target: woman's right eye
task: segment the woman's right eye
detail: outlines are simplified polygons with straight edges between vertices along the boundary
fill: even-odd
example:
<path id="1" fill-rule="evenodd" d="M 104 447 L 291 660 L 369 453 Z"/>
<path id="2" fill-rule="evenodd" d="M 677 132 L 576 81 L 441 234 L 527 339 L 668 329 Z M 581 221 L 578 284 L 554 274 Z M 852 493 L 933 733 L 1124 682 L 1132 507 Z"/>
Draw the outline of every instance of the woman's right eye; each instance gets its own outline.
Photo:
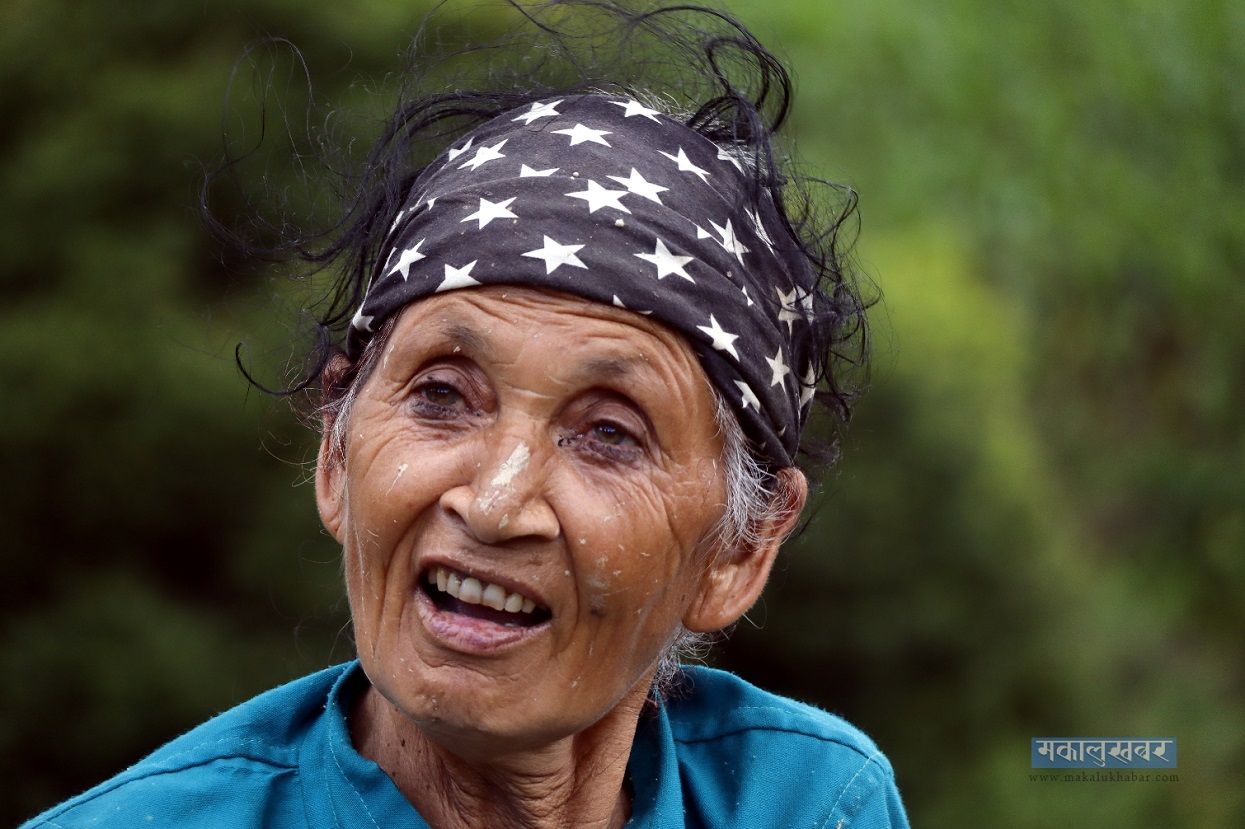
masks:
<path id="1" fill-rule="evenodd" d="M 456 389 L 446 384 L 436 383 L 427 385 L 420 389 L 420 395 L 428 402 L 441 407 L 448 408 L 458 407 L 463 403 L 463 399 Z"/>

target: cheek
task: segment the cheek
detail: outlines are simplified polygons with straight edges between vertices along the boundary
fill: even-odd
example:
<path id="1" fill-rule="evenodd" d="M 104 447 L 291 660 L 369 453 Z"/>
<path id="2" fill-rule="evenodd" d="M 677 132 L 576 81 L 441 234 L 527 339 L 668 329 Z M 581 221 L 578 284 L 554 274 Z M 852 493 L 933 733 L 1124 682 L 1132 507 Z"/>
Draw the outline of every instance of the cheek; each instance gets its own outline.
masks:
<path id="1" fill-rule="evenodd" d="M 409 594 L 413 578 L 405 551 L 404 539 L 413 537 L 418 522 L 435 496 L 427 471 L 415 460 L 421 455 L 410 442 L 400 439 L 365 441 L 357 428 L 354 434 L 357 450 L 348 452 L 344 477 L 346 488 L 341 536 L 347 592 L 357 627 L 376 626 L 386 616 L 399 616 L 402 603 L 399 599 Z"/>
<path id="2" fill-rule="evenodd" d="M 596 512 L 584 526 L 592 526 L 592 534 L 580 534 L 575 540 L 576 558 L 585 610 L 597 618 L 625 616 L 642 618 L 674 603 L 680 605 L 686 601 L 690 584 L 694 581 L 699 542 L 703 535 L 702 516 L 681 509 L 680 499 L 665 497 L 657 486 L 641 495 L 632 492 L 629 498 L 615 501 L 613 507 Z"/>

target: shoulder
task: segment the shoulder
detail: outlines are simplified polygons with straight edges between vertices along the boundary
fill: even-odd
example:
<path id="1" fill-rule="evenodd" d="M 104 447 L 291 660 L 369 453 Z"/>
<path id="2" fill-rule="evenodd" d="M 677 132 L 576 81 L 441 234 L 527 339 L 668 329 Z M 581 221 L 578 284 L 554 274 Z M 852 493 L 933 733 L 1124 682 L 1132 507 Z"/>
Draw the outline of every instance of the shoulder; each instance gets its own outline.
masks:
<path id="1" fill-rule="evenodd" d="M 684 779 L 691 782 L 709 802 L 727 806 L 733 817 L 712 817 L 707 825 L 744 825 L 739 814 L 755 812 L 760 825 L 868 827 L 907 826 L 890 763 L 871 738 L 850 723 L 821 709 L 759 689 L 732 674 L 707 668 L 686 667 L 682 684 L 667 701 L 666 708 Z"/>
<path id="2" fill-rule="evenodd" d="M 253 815 L 255 825 L 298 825 L 279 820 L 279 814 L 289 808 L 280 804 L 297 795 L 298 752 L 310 725 L 323 713 L 331 688 L 350 666 L 337 666 L 273 689 L 215 717 L 174 740 L 116 776 L 29 821 L 21 828 L 90 826 L 94 827 L 131 826 L 163 822 L 180 826 L 246 826 Z"/>
<path id="3" fill-rule="evenodd" d="M 712 741 L 747 731 L 771 732 L 777 739 L 790 734 L 798 743 L 805 739 L 837 745 L 851 753 L 866 757 L 880 754 L 876 744 L 863 732 L 843 719 L 813 706 L 763 690 L 728 672 L 697 666 L 685 666 L 678 686 L 667 701 L 675 737 L 680 742 Z"/>

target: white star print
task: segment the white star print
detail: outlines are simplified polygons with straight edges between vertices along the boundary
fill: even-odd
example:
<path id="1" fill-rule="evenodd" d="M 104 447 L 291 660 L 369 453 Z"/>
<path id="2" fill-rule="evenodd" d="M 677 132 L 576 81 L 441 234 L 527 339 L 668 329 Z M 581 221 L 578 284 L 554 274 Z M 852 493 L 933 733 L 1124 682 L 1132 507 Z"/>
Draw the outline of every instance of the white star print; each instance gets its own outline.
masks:
<path id="1" fill-rule="evenodd" d="M 579 192 L 564 194 L 570 197 L 579 198 L 588 202 L 590 214 L 603 207 L 610 207 L 628 213 L 632 212 L 621 203 L 621 197 L 629 193 L 624 190 L 610 190 L 602 187 L 594 181 L 587 180 L 587 190 Z"/>
<path id="2" fill-rule="evenodd" d="M 461 220 L 462 224 L 478 218 L 479 228 L 483 228 L 493 220 L 500 218 L 519 218 L 507 208 L 517 197 L 512 197 L 501 202 L 492 202 L 481 196 L 479 210 Z"/>
<path id="3" fill-rule="evenodd" d="M 630 192 L 658 203 L 663 204 L 657 194 L 668 190 L 669 188 L 646 181 L 636 169 L 632 168 L 629 178 L 614 176 L 607 177 L 624 186 Z"/>
<path id="4" fill-rule="evenodd" d="M 523 163 L 520 170 L 520 177 L 546 177 L 550 176 L 561 168 L 552 168 L 545 170 L 536 170 Z"/>
<path id="5" fill-rule="evenodd" d="M 491 147 L 481 147 L 477 149 L 475 156 L 470 160 L 459 166 L 459 169 L 470 167 L 472 170 L 476 170 L 480 166 L 489 161 L 500 159 L 506 157 L 499 151 L 509 139 L 504 139 Z"/>
<path id="6" fill-rule="evenodd" d="M 419 252 L 419 248 L 427 239 L 421 239 L 414 247 L 404 250 L 400 256 L 397 263 L 388 273 L 388 276 L 400 271 L 404 281 L 408 279 L 410 266 L 427 257 Z"/>
<path id="7" fill-rule="evenodd" d="M 712 234 L 711 234 L 706 231 L 701 227 L 699 225 L 695 225 L 697 232 L 697 240 L 701 239 L 712 238 Z"/>
<path id="8" fill-rule="evenodd" d="M 748 293 L 747 287 L 743 285 L 741 289 L 746 301 L 748 307 L 752 307 L 755 304 Z"/>
<path id="9" fill-rule="evenodd" d="M 621 301 L 617 295 L 613 295 L 612 300 L 615 307 L 626 310 L 631 310 Z M 652 311 L 646 311 L 635 311 L 642 315 L 651 315 Z"/>
<path id="10" fill-rule="evenodd" d="M 697 326 L 698 329 L 706 333 L 711 339 L 711 344 L 715 349 L 725 351 L 738 361 L 740 357 L 732 344 L 734 340 L 738 339 L 738 335 L 731 334 L 722 329 L 716 321 L 715 317 L 711 314 L 709 327 Z"/>
<path id="11" fill-rule="evenodd" d="M 661 151 L 662 155 L 677 163 L 679 171 L 686 172 L 691 172 L 700 177 L 703 182 L 707 183 L 707 178 L 709 174 L 707 171 L 694 165 L 687 156 L 682 147 L 680 147 L 677 156 Z"/>
<path id="12" fill-rule="evenodd" d="M 732 153 L 723 148 L 718 147 L 717 159 L 727 161 L 733 165 L 742 172 L 743 168 L 739 159 Z"/>
<path id="13" fill-rule="evenodd" d="M 773 358 L 767 357 L 765 358 L 772 372 L 771 386 L 778 385 L 785 385 L 784 380 L 785 376 L 791 373 L 791 368 L 784 362 L 781 346 Z"/>
<path id="14" fill-rule="evenodd" d="M 745 212 L 751 221 L 755 230 L 762 241 L 771 251 L 774 250 L 774 245 L 763 224 L 757 211 L 751 209 L 745 208 Z"/>
<path id="15" fill-rule="evenodd" d="M 807 371 L 802 383 L 800 398 L 800 402 L 801 408 L 814 398 L 815 391 L 816 376 L 811 365 Z"/>
<path id="16" fill-rule="evenodd" d="M 757 410 L 760 411 L 760 402 L 748 384 L 742 381 L 737 380 L 733 383 L 741 390 L 742 408 L 747 409 L 750 405 Z"/>
<path id="17" fill-rule="evenodd" d="M 403 217 L 406 213 L 408 209 L 404 208 L 399 211 L 390 227 L 391 234 L 395 228 L 399 225 Z"/>
<path id="18" fill-rule="evenodd" d="M 574 128 L 552 131 L 556 134 L 563 134 L 571 137 L 570 146 L 574 146 L 581 143 L 588 142 L 592 142 L 601 144 L 607 147 L 612 146 L 604 140 L 603 135 L 612 134 L 608 131 L 592 129 L 587 127 L 582 124 L 577 123 Z"/>
<path id="19" fill-rule="evenodd" d="M 672 254 L 661 239 L 657 237 L 654 254 L 643 253 L 633 254 L 637 257 L 656 265 L 657 269 L 657 276 L 659 280 L 671 274 L 675 274 L 694 283 L 693 278 L 685 271 L 683 266 L 692 261 L 694 257 L 688 256 L 679 256 Z"/>
<path id="20" fill-rule="evenodd" d="M 521 256 L 544 259 L 548 275 L 562 265 L 567 265 L 582 268 L 588 268 L 578 258 L 575 253 L 584 247 L 584 245 L 564 245 L 557 242 L 548 236 L 543 236 L 544 248 L 524 253 Z"/>
<path id="21" fill-rule="evenodd" d="M 374 317 L 362 314 L 362 308 L 361 306 L 352 319 L 352 327 L 360 331 L 369 332 L 373 331 L 372 324 Z"/>
<path id="22" fill-rule="evenodd" d="M 797 294 L 797 290 L 793 288 L 789 293 L 784 293 L 781 289 L 775 288 L 781 305 L 778 316 L 779 323 L 786 322 L 788 325 L 789 335 L 793 330 L 793 322 L 801 318 L 797 312 L 795 302 Z"/>
<path id="23" fill-rule="evenodd" d="M 482 284 L 469 276 L 470 273 L 479 260 L 474 260 L 462 268 L 456 268 L 448 264 L 445 265 L 445 275 L 443 281 L 437 288 L 435 292 L 439 292 L 470 287 Z"/>
<path id="24" fill-rule="evenodd" d="M 512 119 L 512 121 L 518 121 L 523 120 L 525 125 L 529 125 L 535 120 L 544 117 L 551 117 L 559 114 L 555 107 L 563 101 L 561 99 L 550 103 L 533 103 L 530 110 Z"/>
<path id="25" fill-rule="evenodd" d="M 636 101 L 629 100 L 624 102 L 616 101 L 611 101 L 612 104 L 625 108 L 624 117 L 627 118 L 638 115 L 648 118 L 654 121 L 658 121 L 659 110 L 652 109 L 648 108 Z"/>
<path id="26" fill-rule="evenodd" d="M 742 265 L 742 254 L 749 252 L 749 248 L 743 245 L 738 239 L 732 227 L 731 220 L 728 220 L 725 226 L 720 226 L 711 220 L 710 223 L 723 238 L 718 242 L 728 253 L 732 253 L 736 255 L 738 260 Z"/>
<path id="27" fill-rule="evenodd" d="M 448 160 L 453 161 L 459 156 L 467 151 L 473 144 L 475 136 L 471 136 L 461 148 L 450 148 L 448 155 Z"/>

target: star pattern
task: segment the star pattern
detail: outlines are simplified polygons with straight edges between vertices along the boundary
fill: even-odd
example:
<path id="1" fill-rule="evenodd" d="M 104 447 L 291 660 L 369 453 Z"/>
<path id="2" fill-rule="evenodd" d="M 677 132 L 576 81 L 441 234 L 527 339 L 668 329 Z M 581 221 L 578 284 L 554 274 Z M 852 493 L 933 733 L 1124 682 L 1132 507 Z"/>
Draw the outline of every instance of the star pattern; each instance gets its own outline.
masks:
<path id="1" fill-rule="evenodd" d="M 769 201 L 746 201 L 748 159 L 732 147 L 717 146 L 656 110 L 631 99 L 593 94 L 537 102 L 504 114 L 463 138 L 426 169 L 395 216 L 364 301 L 352 319 L 346 344 L 362 341 L 405 304 L 433 293 L 493 284 L 516 284 L 560 290 L 655 319 L 693 341 L 707 374 L 739 416 L 749 436 L 767 457 L 792 464 L 804 413 L 814 394 L 807 325 L 813 321 L 812 277 L 792 272 L 773 250 L 783 226 Z M 438 197 L 446 197 L 438 211 L 432 208 Z"/>
<path id="2" fill-rule="evenodd" d="M 662 205 L 659 193 L 667 191 L 669 188 L 649 182 L 633 167 L 629 176 L 625 178 L 618 176 L 607 176 L 612 180 L 624 186 L 629 192 L 648 199 Z"/>
<path id="3" fill-rule="evenodd" d="M 604 140 L 603 136 L 611 134 L 611 131 L 592 129 L 578 122 L 573 128 L 558 130 L 554 130 L 553 133 L 571 136 L 570 146 L 575 146 L 582 143 L 589 142 L 598 143 L 610 148 L 610 143 Z"/>
<path id="4" fill-rule="evenodd" d="M 628 194 L 628 190 L 613 190 L 607 189 L 591 180 L 587 180 L 587 190 L 566 194 L 567 196 L 586 200 L 589 206 L 589 214 L 603 207 L 609 207 L 628 214 L 632 212 L 620 202 L 621 197 Z"/>
<path id="5" fill-rule="evenodd" d="M 390 234 L 397 228 L 408 211 L 406 208 L 402 208 L 397 214 L 390 227 Z"/>
<path id="6" fill-rule="evenodd" d="M 477 169 L 487 162 L 506 158 L 499 150 L 506 144 L 509 139 L 504 139 L 491 147 L 481 147 L 477 149 L 475 156 L 468 161 L 460 165 L 460 169 L 469 168 L 473 170 Z"/>
<path id="7" fill-rule="evenodd" d="M 405 282 L 409 277 L 409 266 L 427 257 L 418 250 L 426 240 L 422 238 L 414 247 L 403 250 L 399 257 L 398 261 L 388 273 L 389 276 L 399 272 Z"/>
<path id="8" fill-rule="evenodd" d="M 624 108 L 624 118 L 629 118 L 637 115 L 642 116 L 654 121 L 659 121 L 658 117 L 661 113 L 657 110 L 648 108 L 636 101 L 632 100 L 625 101 L 610 101 L 611 104 Z"/>
<path id="9" fill-rule="evenodd" d="M 816 390 L 816 374 L 810 365 L 802 381 L 799 403 L 801 408 L 805 407 L 814 398 Z"/>
<path id="10" fill-rule="evenodd" d="M 581 245 L 567 245 L 558 243 L 547 235 L 543 237 L 543 248 L 523 253 L 522 256 L 541 259 L 545 262 L 547 275 L 553 273 L 559 266 L 566 265 L 581 268 L 587 267 L 575 254 L 585 246 Z"/>
<path id="11" fill-rule="evenodd" d="M 765 357 L 772 374 L 770 386 L 784 385 L 784 379 L 787 375 L 791 374 L 791 370 L 783 358 L 783 353 L 780 347 L 774 357 Z"/>
<path id="12" fill-rule="evenodd" d="M 760 239 L 770 251 L 774 251 L 774 245 L 772 240 L 766 230 L 758 212 L 750 208 L 745 208 L 745 213 L 748 217 L 755 231 Z"/>
<path id="13" fill-rule="evenodd" d="M 684 269 L 685 265 L 695 259 L 690 256 L 684 256 L 674 255 L 667 247 L 659 236 L 656 240 L 654 254 L 638 253 L 634 255 L 657 266 L 657 276 L 659 280 L 670 275 L 677 275 L 691 282 L 695 281 Z"/>
<path id="14" fill-rule="evenodd" d="M 652 314 L 652 310 L 639 310 L 628 308 L 616 294 L 612 296 L 612 304 L 616 307 L 626 310 L 631 310 L 642 315 L 647 316 Z"/>
<path id="15" fill-rule="evenodd" d="M 473 144 L 475 137 L 471 136 L 461 148 L 451 148 L 448 152 L 448 160 L 453 161 L 468 150 Z"/>
<path id="16" fill-rule="evenodd" d="M 559 114 L 556 109 L 557 105 L 562 104 L 562 99 L 550 102 L 539 102 L 533 103 L 531 109 L 527 112 L 521 114 L 513 119 L 513 121 L 523 121 L 525 125 L 529 125 L 535 120 L 540 118 L 557 116 Z"/>
<path id="17" fill-rule="evenodd" d="M 509 205 L 515 201 L 515 196 L 500 202 L 492 202 L 481 196 L 478 210 L 460 221 L 465 223 L 474 220 L 479 220 L 478 228 L 483 230 L 493 219 L 505 218 L 518 219 L 516 215 L 508 209 Z"/>
<path id="18" fill-rule="evenodd" d="M 743 172 L 743 168 L 742 164 L 736 155 L 724 148 L 718 148 L 717 155 L 717 159 L 726 161 L 736 167 L 741 172 Z"/>
<path id="19" fill-rule="evenodd" d="M 684 148 L 680 147 L 676 156 L 661 150 L 662 155 L 677 163 L 677 169 L 681 172 L 691 172 L 698 176 L 703 182 L 707 184 L 709 175 L 708 171 L 693 164 L 686 154 Z"/>
<path id="20" fill-rule="evenodd" d="M 734 340 L 739 339 L 738 335 L 731 334 L 722 329 L 716 320 L 715 316 L 710 314 L 710 326 L 697 326 L 698 329 L 710 337 L 712 346 L 716 349 L 727 352 L 738 361 L 740 357 L 733 345 Z"/>
<path id="21" fill-rule="evenodd" d="M 445 263 L 444 270 L 444 279 L 435 290 L 439 292 L 476 286 L 483 284 L 469 276 L 471 272 L 479 260 L 474 260 L 461 268 L 457 268 Z"/>
<path id="22" fill-rule="evenodd" d="M 727 252 L 735 255 L 740 263 L 743 264 L 743 254 L 750 252 L 750 249 L 743 245 L 736 235 L 732 227 L 732 223 L 729 218 L 724 226 L 720 226 L 711 220 L 710 223 L 723 238 L 718 241 Z"/>
<path id="23" fill-rule="evenodd" d="M 750 406 L 759 412 L 761 406 L 760 402 L 748 383 L 736 380 L 734 382 L 741 392 L 741 406 L 745 409 Z"/>
<path id="24" fill-rule="evenodd" d="M 788 326 L 788 334 L 793 332 L 793 322 L 801 320 L 801 316 L 798 312 L 795 304 L 797 292 L 794 288 L 789 292 L 783 292 L 781 289 L 775 288 L 781 307 L 778 314 L 778 323 L 786 322 Z"/>

